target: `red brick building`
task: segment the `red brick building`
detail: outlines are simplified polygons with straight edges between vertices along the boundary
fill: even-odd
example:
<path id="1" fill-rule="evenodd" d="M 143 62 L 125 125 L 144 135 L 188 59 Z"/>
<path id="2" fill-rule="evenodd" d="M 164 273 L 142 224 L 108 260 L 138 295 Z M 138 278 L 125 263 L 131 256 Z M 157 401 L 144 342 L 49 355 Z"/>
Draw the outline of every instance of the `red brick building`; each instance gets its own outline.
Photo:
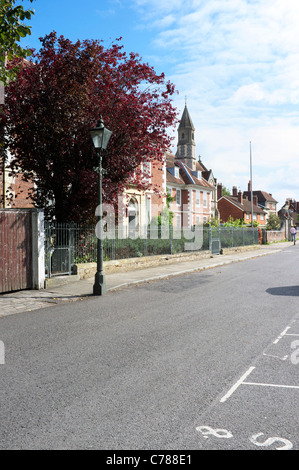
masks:
<path id="1" fill-rule="evenodd" d="M 10 176 L 10 171 L 7 166 L 3 172 L 3 165 L 0 172 L 0 208 L 31 208 L 35 206 L 30 195 L 32 191 L 32 183 L 24 181 L 21 174 L 14 176 Z"/>
<path id="2" fill-rule="evenodd" d="M 257 205 L 263 209 L 265 211 L 266 215 L 266 220 L 270 214 L 274 214 L 277 215 L 277 203 L 278 203 L 272 195 L 273 194 L 260 190 L 253 190 L 252 192 L 253 196 L 253 200 L 255 197 L 257 200 Z M 243 192 L 243 197 L 248 198 L 246 199 L 251 200 L 251 181 L 249 181 L 248 186 L 248 190 Z"/>
<path id="3" fill-rule="evenodd" d="M 238 191 L 237 187 L 233 187 L 233 192 L 232 196 L 222 195 L 222 185 L 218 183 L 217 188 L 217 204 L 220 217 L 220 222 L 225 223 L 231 218 L 234 220 L 243 219 L 246 224 L 251 224 L 251 209 L 253 214 L 253 221 L 258 222 L 260 226 L 266 225 L 266 212 L 262 208 L 258 206 L 258 201 L 257 196 L 253 196 L 253 204 L 251 208 L 251 201 L 245 196 L 244 198 L 242 191 Z"/>

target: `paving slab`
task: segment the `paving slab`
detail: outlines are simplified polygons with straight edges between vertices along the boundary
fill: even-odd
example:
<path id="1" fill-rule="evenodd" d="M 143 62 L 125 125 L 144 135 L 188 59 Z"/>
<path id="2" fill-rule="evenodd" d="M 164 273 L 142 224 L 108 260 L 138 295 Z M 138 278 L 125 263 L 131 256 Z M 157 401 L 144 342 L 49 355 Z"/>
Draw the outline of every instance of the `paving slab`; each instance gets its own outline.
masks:
<path id="1" fill-rule="evenodd" d="M 246 251 L 242 251 L 219 255 L 214 255 L 209 258 L 186 261 L 181 261 L 166 265 L 165 264 L 157 266 L 134 270 L 134 271 L 106 274 L 106 283 L 108 292 L 135 285 L 146 282 L 153 282 L 172 277 L 203 270 L 210 269 L 235 262 L 239 262 L 258 257 L 277 253 L 287 248 L 296 249 L 291 242 L 285 242 L 268 245 L 262 245 Z M 0 294 L 0 317 L 12 314 L 30 311 L 55 305 L 59 303 L 77 301 L 93 295 L 93 289 L 94 277 L 81 280 L 77 280 L 60 285 L 58 281 L 56 285 L 40 290 L 24 290 L 10 293 Z"/>

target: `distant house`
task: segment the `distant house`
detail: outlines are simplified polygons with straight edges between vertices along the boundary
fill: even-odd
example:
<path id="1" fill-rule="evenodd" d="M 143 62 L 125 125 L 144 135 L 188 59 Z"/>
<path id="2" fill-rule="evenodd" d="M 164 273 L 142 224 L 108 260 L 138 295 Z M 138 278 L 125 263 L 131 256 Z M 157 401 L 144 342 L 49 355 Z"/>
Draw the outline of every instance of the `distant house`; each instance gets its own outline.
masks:
<path id="1" fill-rule="evenodd" d="M 277 215 L 277 205 L 278 201 L 276 201 L 272 195 L 272 194 L 259 190 L 254 190 L 252 191 L 253 197 L 257 197 L 257 205 L 259 206 L 265 211 L 266 215 L 266 221 L 268 217 L 268 216 L 273 213 L 273 214 Z M 251 181 L 249 181 L 248 186 L 248 190 L 243 192 L 243 197 L 244 197 L 250 201 L 251 199 Z"/>
<path id="2" fill-rule="evenodd" d="M 299 226 L 299 202 L 293 199 L 289 198 L 287 198 L 285 203 L 282 207 L 278 212 L 278 216 L 284 221 L 288 219 L 291 225 Z"/>
<path id="3" fill-rule="evenodd" d="M 251 201 L 244 197 L 242 191 L 238 191 L 237 187 L 233 187 L 232 196 L 222 195 L 222 184 L 217 184 L 217 204 L 220 218 L 220 222 L 227 222 L 230 218 L 234 219 L 232 220 L 243 219 L 246 224 L 251 224 L 251 209 L 253 214 L 253 221 L 258 222 L 261 226 L 266 224 L 266 214 L 265 210 L 259 207 L 257 197 L 253 195 L 253 202 L 252 209 L 251 206 Z"/>

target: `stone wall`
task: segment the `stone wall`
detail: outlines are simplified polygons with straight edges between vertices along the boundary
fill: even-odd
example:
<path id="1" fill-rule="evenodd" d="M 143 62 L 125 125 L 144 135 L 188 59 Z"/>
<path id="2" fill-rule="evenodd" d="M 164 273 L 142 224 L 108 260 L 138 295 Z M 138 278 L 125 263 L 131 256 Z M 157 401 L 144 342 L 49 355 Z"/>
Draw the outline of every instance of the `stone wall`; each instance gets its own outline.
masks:
<path id="1" fill-rule="evenodd" d="M 263 233 L 262 238 L 263 236 L 263 243 L 270 243 L 277 242 L 281 241 L 286 240 L 285 231 L 285 230 L 280 231 L 268 230 L 263 230 L 262 233 Z"/>
<path id="2" fill-rule="evenodd" d="M 207 251 L 193 252 L 192 253 L 188 252 L 171 255 L 161 255 L 124 259 L 112 261 L 104 261 L 103 266 L 105 274 L 108 274 L 118 272 L 128 272 L 133 270 L 162 265 L 207 258 L 213 257 L 208 249 Z M 96 271 L 96 263 L 81 263 L 73 266 L 73 274 L 78 275 L 80 279 L 85 279 L 94 276 Z M 223 254 L 226 254 L 235 252 L 246 251 L 260 248 L 260 245 L 252 245 L 250 246 L 232 248 L 227 248 L 223 249 Z M 221 256 L 220 254 L 215 256 Z"/>

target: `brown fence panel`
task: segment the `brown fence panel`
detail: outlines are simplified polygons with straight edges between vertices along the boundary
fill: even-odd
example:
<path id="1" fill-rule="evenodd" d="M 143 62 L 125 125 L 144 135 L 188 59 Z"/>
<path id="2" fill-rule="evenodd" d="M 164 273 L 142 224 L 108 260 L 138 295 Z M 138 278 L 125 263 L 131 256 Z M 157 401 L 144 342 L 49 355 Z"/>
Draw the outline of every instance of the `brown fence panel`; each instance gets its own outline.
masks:
<path id="1" fill-rule="evenodd" d="M 22 209 L 17 210 L 13 209 L 0 210 L 0 293 L 32 288 L 33 281 L 32 252 L 32 214 L 30 210 Z"/>

